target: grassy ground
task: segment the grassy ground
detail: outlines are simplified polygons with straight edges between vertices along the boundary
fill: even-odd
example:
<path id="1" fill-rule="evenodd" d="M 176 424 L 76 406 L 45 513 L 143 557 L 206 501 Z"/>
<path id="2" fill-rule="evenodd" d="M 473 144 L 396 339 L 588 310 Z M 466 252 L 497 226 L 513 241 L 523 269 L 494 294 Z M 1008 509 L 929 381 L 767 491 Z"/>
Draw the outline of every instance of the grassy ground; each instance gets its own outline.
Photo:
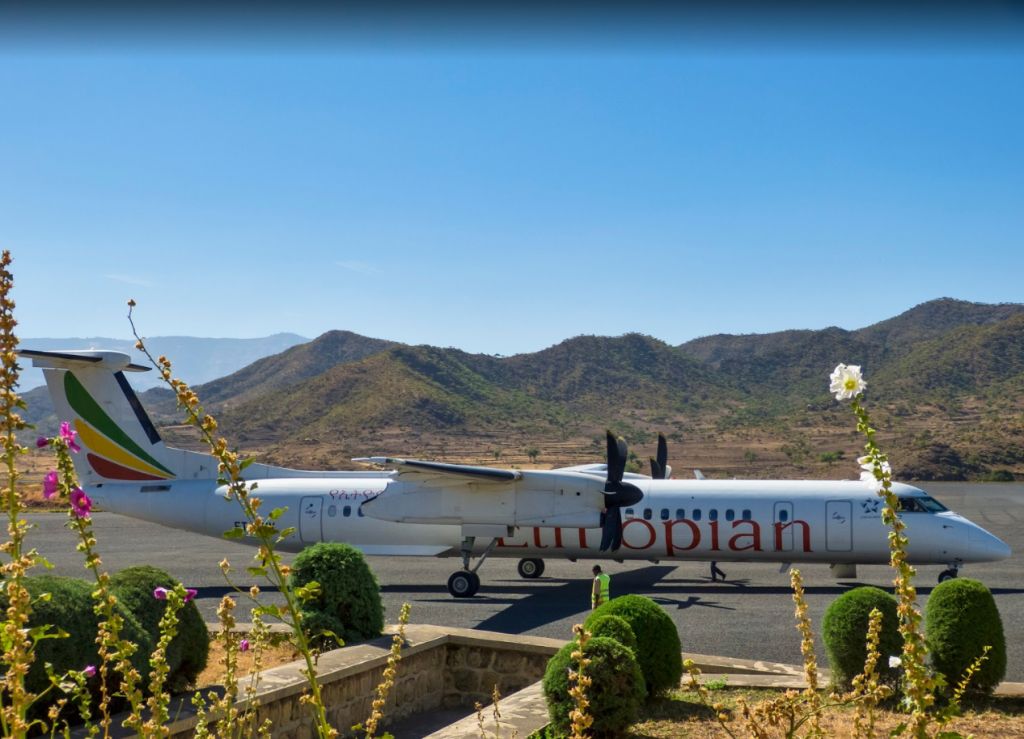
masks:
<path id="1" fill-rule="evenodd" d="M 648 705 L 645 710 L 646 717 L 632 726 L 627 736 L 631 739 L 675 739 L 679 737 L 721 737 L 729 735 L 715 719 L 712 711 L 701 704 L 695 694 L 687 691 L 679 691 L 670 697 Z M 955 719 L 948 725 L 947 730 L 977 737 L 1024 737 L 1024 698 L 993 698 L 982 702 L 966 705 L 963 715 Z M 778 691 L 727 688 L 712 692 L 712 699 L 725 705 L 732 715 L 732 720 L 726 724 L 734 735 L 745 737 L 751 735 L 736 708 L 741 697 L 752 705 L 764 700 L 779 697 Z M 835 737 L 850 736 L 854 711 L 847 708 L 838 708 L 827 711 L 822 718 L 821 725 L 826 736 Z M 890 730 L 907 720 L 905 715 L 879 710 L 877 714 L 876 736 L 887 736 Z M 785 736 L 784 730 L 778 728 L 773 736 Z"/>

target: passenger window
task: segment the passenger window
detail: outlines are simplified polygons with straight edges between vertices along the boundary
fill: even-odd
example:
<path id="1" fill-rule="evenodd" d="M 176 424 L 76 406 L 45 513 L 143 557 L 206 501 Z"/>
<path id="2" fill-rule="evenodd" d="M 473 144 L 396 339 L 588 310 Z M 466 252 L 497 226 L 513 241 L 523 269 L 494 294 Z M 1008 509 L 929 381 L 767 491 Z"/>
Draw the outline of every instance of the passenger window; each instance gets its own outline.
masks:
<path id="1" fill-rule="evenodd" d="M 695 521 L 700 521 L 701 519 L 701 510 L 699 509 L 693 509 L 692 514 L 692 520 Z"/>
<path id="2" fill-rule="evenodd" d="M 331 517 L 335 517 L 337 513 L 337 509 L 336 505 L 331 504 L 328 508 L 328 516 Z"/>
<path id="3" fill-rule="evenodd" d="M 643 516 L 644 520 L 651 520 L 652 516 L 653 516 L 652 509 L 648 508 L 645 508 L 643 512 Z"/>
<path id="4" fill-rule="evenodd" d="M 351 514 L 351 506 L 346 504 L 343 508 L 343 516 L 348 518 Z"/>
<path id="5" fill-rule="evenodd" d="M 726 512 L 725 517 L 727 521 L 733 521 L 735 517 L 735 513 L 734 513 L 733 509 L 727 509 Z"/>
<path id="6" fill-rule="evenodd" d="M 670 512 L 668 508 L 663 508 L 660 513 L 660 517 L 662 521 L 667 521 L 670 516 Z"/>
<path id="7" fill-rule="evenodd" d="M 748 509 L 744 509 L 742 513 L 742 520 L 752 520 L 752 518 L 751 511 Z"/>
<path id="8" fill-rule="evenodd" d="M 625 514 L 627 518 L 631 518 L 635 517 L 635 514 L 634 509 L 630 508 L 626 508 L 628 509 L 625 509 Z"/>
<path id="9" fill-rule="evenodd" d="M 718 519 L 718 513 L 717 509 L 714 509 L 714 508 L 709 510 L 709 520 L 712 521 L 717 521 Z"/>
<path id="10" fill-rule="evenodd" d="M 681 508 L 680 508 L 676 510 L 676 518 L 677 520 L 681 520 L 685 519 L 685 510 Z"/>
<path id="11" fill-rule="evenodd" d="M 787 522 L 789 517 L 788 514 L 788 510 L 783 509 L 778 512 L 778 520 L 783 523 Z"/>
<path id="12" fill-rule="evenodd" d="M 361 504 L 357 509 L 357 513 L 358 517 L 364 517 L 364 513 Z"/>

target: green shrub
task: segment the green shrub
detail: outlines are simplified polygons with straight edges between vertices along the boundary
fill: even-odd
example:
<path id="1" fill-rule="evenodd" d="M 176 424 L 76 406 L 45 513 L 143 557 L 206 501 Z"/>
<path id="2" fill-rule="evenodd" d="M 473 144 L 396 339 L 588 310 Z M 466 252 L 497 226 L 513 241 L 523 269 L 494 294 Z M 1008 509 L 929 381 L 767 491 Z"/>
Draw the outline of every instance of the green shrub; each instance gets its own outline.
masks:
<path id="1" fill-rule="evenodd" d="M 959 683 L 965 671 L 982 652 L 985 645 L 991 647 L 988 657 L 970 683 L 968 690 L 977 693 L 991 693 L 1005 675 L 1007 659 L 1005 639 L 1000 614 L 990 591 L 980 582 L 970 579 L 952 579 L 938 585 L 929 596 L 925 611 L 925 627 L 926 639 L 934 669 L 945 676 L 951 689 Z"/>
<path id="2" fill-rule="evenodd" d="M 587 643 L 583 654 L 591 660 L 585 671 L 592 681 L 586 693 L 589 704 L 588 712 L 594 721 L 590 734 L 595 737 L 618 736 L 636 720 L 638 710 L 646 695 L 643 674 L 632 651 L 617 641 L 607 637 L 592 637 Z M 569 715 L 574 708 L 574 703 L 569 693 L 569 670 L 573 668 L 571 654 L 579 645 L 574 641 L 564 646 L 548 663 L 542 684 L 555 734 L 561 736 L 568 734 L 570 729 Z"/>
<path id="3" fill-rule="evenodd" d="M 637 642 L 636 636 L 632 628 L 624 618 L 614 615 L 604 615 L 595 619 L 591 625 L 590 632 L 592 637 L 601 636 L 611 638 L 629 648 L 636 654 Z"/>
<path id="4" fill-rule="evenodd" d="M 166 657 L 169 670 L 166 687 L 174 693 L 194 684 L 207 663 L 210 641 L 208 629 L 195 603 L 189 601 L 178 613 L 177 634 L 168 647 Z M 167 602 L 153 597 L 154 588 L 161 587 L 171 589 L 177 585 L 177 580 L 165 571 L 144 564 L 123 570 L 111 577 L 111 586 L 117 598 L 132 612 L 149 635 L 155 645 L 160 638 L 159 623 L 165 612 Z"/>
<path id="5" fill-rule="evenodd" d="M 849 689 L 853 678 L 863 671 L 867 654 L 866 642 L 871 611 L 876 608 L 882 613 L 882 625 L 879 642 L 879 659 L 875 669 L 884 680 L 895 680 L 897 670 L 888 666 L 888 657 L 901 655 L 902 639 L 898 630 L 899 625 L 896 600 L 890 594 L 876 587 L 864 586 L 852 589 L 838 597 L 828 606 L 822 621 L 822 635 L 831 668 L 833 683 L 844 689 Z"/>
<path id="6" fill-rule="evenodd" d="M 643 672 L 648 691 L 650 695 L 677 688 L 682 674 L 681 644 L 677 630 L 671 618 L 651 598 L 635 595 L 627 595 L 613 599 L 594 610 L 585 622 L 587 630 L 591 630 L 595 622 L 603 616 L 614 615 L 623 618 L 633 630 L 637 643 L 636 658 Z"/>
<path id="7" fill-rule="evenodd" d="M 69 634 L 67 638 L 49 638 L 38 641 L 33 651 L 34 660 L 26 678 L 26 686 L 31 692 L 39 693 L 50 684 L 43 665 L 51 662 L 55 674 L 59 676 L 71 670 L 82 670 L 89 665 L 99 666 L 98 648 L 96 641 L 100 618 L 94 613 L 94 603 L 91 594 L 96 585 L 83 580 L 47 575 L 25 578 L 25 585 L 33 600 L 29 626 L 34 627 L 48 624 Z M 144 680 L 148 672 L 148 659 L 155 645 L 133 614 L 119 603 L 116 610 L 124 621 L 120 636 L 137 644 L 139 648 L 132 657 L 132 663 Z M 115 673 L 110 681 L 113 686 L 120 684 L 120 675 Z M 93 688 L 98 691 L 98 677 L 89 681 Z M 6 610 L 7 602 L 5 591 L 0 604 Z M 40 596 L 49 593 L 51 598 L 44 600 Z"/>
<path id="8" fill-rule="evenodd" d="M 335 641 L 323 632 L 330 631 L 346 643 L 360 641 L 379 636 L 384 626 L 384 611 L 377 581 L 360 551 L 344 543 L 319 543 L 302 551 L 294 560 L 291 581 L 295 588 L 316 581 L 320 587 L 319 597 L 302 603 L 303 627 L 317 646 L 324 648 L 335 646 Z"/>

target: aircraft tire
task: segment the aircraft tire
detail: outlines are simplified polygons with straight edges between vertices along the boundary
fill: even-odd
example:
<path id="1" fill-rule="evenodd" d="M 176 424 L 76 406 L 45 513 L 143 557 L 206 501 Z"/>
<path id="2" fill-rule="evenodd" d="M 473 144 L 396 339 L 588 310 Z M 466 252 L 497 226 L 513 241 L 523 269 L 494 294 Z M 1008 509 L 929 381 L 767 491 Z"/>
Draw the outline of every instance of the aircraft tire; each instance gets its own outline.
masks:
<path id="1" fill-rule="evenodd" d="M 939 583 L 945 582 L 945 581 L 956 578 L 958 576 L 958 572 L 953 569 L 946 569 L 939 574 L 937 579 Z"/>
<path id="2" fill-rule="evenodd" d="M 452 574 L 448 580 L 447 587 L 450 595 L 456 598 L 464 598 L 471 597 L 476 594 L 480 584 L 479 578 L 475 573 L 463 570 L 461 570 Z"/>
<path id="3" fill-rule="evenodd" d="M 525 579 L 534 579 L 538 578 L 543 574 L 545 566 L 543 559 L 525 558 L 518 561 L 517 568 L 518 574 Z"/>

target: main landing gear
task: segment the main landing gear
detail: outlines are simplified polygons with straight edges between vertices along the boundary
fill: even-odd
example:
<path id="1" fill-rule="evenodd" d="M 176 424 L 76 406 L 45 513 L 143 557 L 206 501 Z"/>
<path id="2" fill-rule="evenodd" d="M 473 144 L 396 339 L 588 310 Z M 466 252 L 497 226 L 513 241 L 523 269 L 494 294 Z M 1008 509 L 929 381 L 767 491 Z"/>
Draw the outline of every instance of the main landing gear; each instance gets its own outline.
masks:
<path id="1" fill-rule="evenodd" d="M 480 556 L 476 564 L 470 568 L 470 558 L 475 540 L 474 536 L 466 536 L 463 540 L 460 549 L 463 565 L 463 569 L 452 574 L 448 580 L 447 587 L 450 594 L 456 598 L 466 598 L 474 596 L 478 592 L 480 585 L 480 580 L 476 572 L 497 545 L 498 538 L 493 538 Z"/>
<path id="2" fill-rule="evenodd" d="M 938 582 L 941 583 L 956 578 L 958 575 L 958 568 L 956 565 L 952 565 L 947 569 L 942 571 L 938 576 Z"/>
<path id="3" fill-rule="evenodd" d="M 538 578 L 543 574 L 545 565 L 543 559 L 529 558 L 524 558 L 519 561 L 517 567 L 518 574 L 525 579 L 534 579 Z"/>

